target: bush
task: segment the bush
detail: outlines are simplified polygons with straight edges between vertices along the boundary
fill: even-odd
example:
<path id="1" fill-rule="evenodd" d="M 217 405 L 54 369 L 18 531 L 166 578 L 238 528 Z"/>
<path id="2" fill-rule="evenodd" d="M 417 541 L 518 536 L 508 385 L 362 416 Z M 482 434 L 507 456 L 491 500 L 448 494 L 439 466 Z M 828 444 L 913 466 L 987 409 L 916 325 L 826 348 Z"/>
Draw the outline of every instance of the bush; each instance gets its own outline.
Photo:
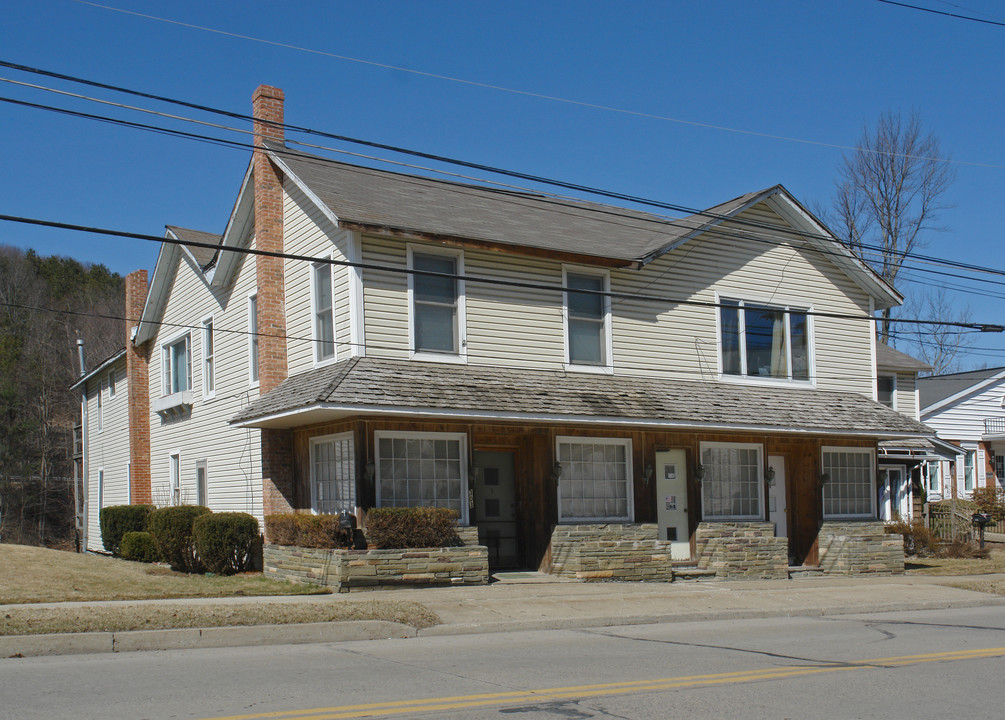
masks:
<path id="1" fill-rule="evenodd" d="M 192 528 L 194 520 L 198 517 L 211 512 L 208 508 L 201 506 L 192 506 L 184 505 L 159 508 L 150 513 L 148 520 L 148 529 L 154 540 L 161 557 L 170 564 L 173 570 L 190 573 L 201 572 L 202 568 L 192 540 Z"/>
<path id="2" fill-rule="evenodd" d="M 972 500 L 977 512 L 986 513 L 990 514 L 993 521 L 997 522 L 1005 518 L 1005 489 L 993 486 L 989 486 L 976 488 L 972 491 Z"/>
<path id="3" fill-rule="evenodd" d="M 885 531 L 890 534 L 901 534 L 904 539 L 904 545 L 905 555 L 914 555 L 925 556 L 934 554 L 938 546 L 937 540 L 931 533 L 923 520 L 918 519 L 913 522 L 902 521 L 888 522 L 885 526 Z"/>
<path id="4" fill-rule="evenodd" d="M 338 515 L 326 514 L 291 514 L 273 514 L 265 517 L 266 534 L 270 542 L 279 545 L 295 546 L 309 548 L 347 548 L 353 545 L 352 533 L 341 529 Z"/>
<path id="5" fill-rule="evenodd" d="M 989 548 L 981 549 L 977 547 L 971 542 L 959 539 L 955 539 L 937 552 L 937 557 L 941 558 L 962 559 L 974 558 L 979 559 L 984 559 L 989 557 L 990 553 Z"/>
<path id="6" fill-rule="evenodd" d="M 121 557 L 126 560 L 149 563 L 156 562 L 161 559 L 156 544 L 151 534 L 147 532 L 132 531 L 123 534 L 121 545 Z"/>
<path id="7" fill-rule="evenodd" d="M 204 567 L 210 572 L 227 575 L 250 570 L 253 564 L 256 549 L 260 541 L 258 521 L 249 514 L 237 512 L 225 512 L 205 514 L 195 518 L 192 528 L 192 537 L 196 553 Z"/>
<path id="8" fill-rule="evenodd" d="M 398 549 L 406 548 L 450 547 L 459 545 L 460 541 L 456 533 L 457 512 L 446 508 L 416 507 L 418 508 L 375 508 L 367 511 L 367 538 L 378 548 Z"/>
<path id="9" fill-rule="evenodd" d="M 129 532 L 138 532 L 146 530 L 147 518 L 154 509 L 153 505 L 118 505 L 101 508 L 99 515 L 99 521 L 103 545 L 106 550 L 115 556 L 119 556 L 121 543 L 125 534 Z"/>

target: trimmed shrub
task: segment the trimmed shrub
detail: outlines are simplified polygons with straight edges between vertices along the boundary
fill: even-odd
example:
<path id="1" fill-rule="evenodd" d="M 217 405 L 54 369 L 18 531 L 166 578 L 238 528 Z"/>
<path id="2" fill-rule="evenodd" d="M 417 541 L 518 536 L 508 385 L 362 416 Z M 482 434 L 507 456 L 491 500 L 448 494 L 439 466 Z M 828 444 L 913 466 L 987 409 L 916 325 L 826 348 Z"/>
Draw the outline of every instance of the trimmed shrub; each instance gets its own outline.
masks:
<path id="1" fill-rule="evenodd" d="M 121 545 L 121 557 L 126 560 L 149 563 L 156 562 L 161 558 L 151 533 L 146 532 L 132 531 L 123 534 Z"/>
<path id="2" fill-rule="evenodd" d="M 207 571 L 223 575 L 229 575 L 250 570 L 253 564 L 256 549 L 260 541 L 259 528 L 257 519 L 247 513 L 233 512 L 203 514 L 193 520 L 192 537 L 196 553 Z"/>
<path id="3" fill-rule="evenodd" d="M 889 522 L 885 526 L 885 532 L 889 534 L 901 534 L 904 539 L 904 547 L 905 555 L 912 555 L 925 556 L 934 554 L 938 547 L 937 539 L 931 533 L 923 520 L 917 520 L 910 522 L 902 521 Z"/>
<path id="4" fill-rule="evenodd" d="M 122 539 L 127 532 L 145 531 L 148 516 L 155 508 L 151 505 L 118 505 L 101 508 L 99 515 L 99 521 L 103 545 L 106 550 L 115 556 L 119 556 Z"/>
<path id="5" fill-rule="evenodd" d="M 266 535 L 272 544 L 311 548 L 345 548 L 353 546 L 352 533 L 341 530 L 338 515 L 326 514 L 317 515 L 285 513 L 265 516 Z"/>
<path id="6" fill-rule="evenodd" d="M 377 548 L 389 549 L 443 547 L 453 547 L 462 544 L 456 532 L 458 515 L 456 511 L 444 508 L 416 507 L 414 508 L 375 508 L 368 511 L 366 518 L 366 533 L 368 538 Z"/>
<path id="7" fill-rule="evenodd" d="M 159 553 L 164 560 L 169 563 L 173 570 L 190 573 L 203 571 L 192 540 L 192 528 L 194 520 L 198 517 L 211 512 L 208 507 L 183 505 L 160 508 L 150 513 L 148 520 L 148 530 L 153 537 Z"/>

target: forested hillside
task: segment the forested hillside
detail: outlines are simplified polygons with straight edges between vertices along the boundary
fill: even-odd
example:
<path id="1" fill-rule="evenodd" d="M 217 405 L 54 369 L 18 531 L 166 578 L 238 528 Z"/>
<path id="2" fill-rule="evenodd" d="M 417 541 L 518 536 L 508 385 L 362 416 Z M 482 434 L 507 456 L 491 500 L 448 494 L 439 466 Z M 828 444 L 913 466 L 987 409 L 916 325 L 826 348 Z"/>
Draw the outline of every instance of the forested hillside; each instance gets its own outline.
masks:
<path id="1" fill-rule="evenodd" d="M 125 332 L 124 316 L 123 279 L 102 265 L 86 265 L 70 258 L 38 256 L 35 252 L 0 245 L 0 542 L 70 546 L 74 538 L 72 472 L 72 431 L 80 416 L 80 393 L 69 389 L 79 376 L 76 341 L 83 338 L 87 368 L 91 368 L 124 346 Z"/>

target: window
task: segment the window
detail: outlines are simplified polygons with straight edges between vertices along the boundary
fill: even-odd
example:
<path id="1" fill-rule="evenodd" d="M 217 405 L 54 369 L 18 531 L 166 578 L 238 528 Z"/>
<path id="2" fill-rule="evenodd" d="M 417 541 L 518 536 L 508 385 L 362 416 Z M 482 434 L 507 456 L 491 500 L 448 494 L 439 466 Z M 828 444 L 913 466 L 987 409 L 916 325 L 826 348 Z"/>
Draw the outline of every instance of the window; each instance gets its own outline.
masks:
<path id="1" fill-rule="evenodd" d="M 342 511 L 354 512 L 356 507 L 354 443 L 352 432 L 336 435 L 312 438 L 310 443 L 311 481 L 311 507 L 314 512 L 327 514 L 338 513 Z"/>
<path id="2" fill-rule="evenodd" d="M 103 428 L 103 397 L 104 387 L 103 383 L 99 380 L 98 385 L 96 416 L 96 422 L 97 432 L 102 432 Z"/>
<path id="3" fill-rule="evenodd" d="M 875 474 L 872 450 L 855 448 L 823 448 L 822 459 L 822 469 L 827 478 L 823 487 L 823 513 L 825 518 L 832 517 L 836 518 L 847 517 L 871 518 L 875 516 L 874 502 L 875 492 Z"/>
<path id="4" fill-rule="evenodd" d="M 208 506 L 208 465 L 206 460 L 201 460 L 196 462 L 196 486 L 197 504 L 201 506 Z"/>
<path id="5" fill-rule="evenodd" d="M 463 524 L 468 523 L 466 435 L 450 433 L 412 433 L 408 434 L 377 432 L 375 436 L 377 448 L 377 505 L 384 507 L 447 507 L 459 512 Z"/>
<path id="6" fill-rule="evenodd" d="M 607 367 L 611 365 L 610 310 L 610 301 L 608 296 L 597 294 L 608 291 L 609 278 L 606 274 L 567 272 L 565 276 L 565 284 L 569 291 L 565 293 L 565 308 L 567 359 L 569 365 Z M 589 292 L 574 292 L 578 290 Z"/>
<path id="7" fill-rule="evenodd" d="M 215 394 L 215 352 L 214 329 L 214 322 L 212 317 L 203 320 L 202 325 L 203 373 L 203 394 L 204 398 L 212 398 Z"/>
<path id="8" fill-rule="evenodd" d="M 108 381 L 109 395 L 109 399 L 115 398 L 116 394 L 116 375 L 114 369 L 108 373 L 107 383 Z"/>
<path id="9" fill-rule="evenodd" d="M 704 474 L 701 481 L 703 518 L 709 520 L 762 520 L 764 515 L 762 468 L 762 446 L 758 444 L 720 443 L 701 443 L 701 466 Z"/>
<path id="10" fill-rule="evenodd" d="M 180 453 L 172 453 L 169 457 L 170 500 L 171 505 L 181 505 L 181 500 L 180 460 Z"/>
<path id="11" fill-rule="evenodd" d="M 248 298 L 248 317 L 249 339 L 249 377 L 250 381 L 253 385 L 257 385 L 259 381 L 259 346 L 257 312 L 257 295 L 253 294 Z"/>
<path id="12" fill-rule="evenodd" d="M 313 330 L 314 350 L 315 362 L 320 363 L 335 358 L 334 315 L 331 265 L 324 263 L 313 265 L 312 280 L 312 300 L 314 320 Z"/>
<path id="13" fill-rule="evenodd" d="M 1005 455 L 994 455 L 994 473 L 998 483 L 1001 486 L 1005 486 Z"/>
<path id="14" fill-rule="evenodd" d="M 559 480 L 559 521 L 630 521 L 633 515 L 631 472 L 631 439 L 557 437 L 557 458 L 562 470 Z"/>
<path id="15" fill-rule="evenodd" d="M 162 347 L 162 373 L 163 377 L 162 388 L 164 396 L 185 391 L 191 389 L 190 336 L 187 334 Z"/>
<path id="16" fill-rule="evenodd" d="M 941 494 L 940 474 L 940 465 L 939 461 L 927 461 L 927 492 L 931 494 Z"/>
<path id="17" fill-rule="evenodd" d="M 409 280 L 412 344 L 412 354 L 435 353 L 440 360 L 445 356 L 463 354 L 465 345 L 463 280 L 415 274 L 409 274 Z M 455 275 L 463 274 L 462 256 L 458 254 L 424 253 L 414 251 L 409 247 L 410 268 L 415 270 Z"/>
<path id="18" fill-rule="evenodd" d="M 964 492 L 969 493 L 973 491 L 975 483 L 974 482 L 974 466 L 975 450 L 965 450 L 964 475 Z"/>
<path id="19" fill-rule="evenodd" d="M 878 402 L 891 408 L 895 409 L 896 376 L 891 375 L 878 375 L 877 380 Z"/>
<path id="20" fill-rule="evenodd" d="M 802 381 L 810 381 L 809 325 L 806 311 L 739 301 L 722 299 L 720 310 L 720 354 L 723 374 L 742 377 Z"/>

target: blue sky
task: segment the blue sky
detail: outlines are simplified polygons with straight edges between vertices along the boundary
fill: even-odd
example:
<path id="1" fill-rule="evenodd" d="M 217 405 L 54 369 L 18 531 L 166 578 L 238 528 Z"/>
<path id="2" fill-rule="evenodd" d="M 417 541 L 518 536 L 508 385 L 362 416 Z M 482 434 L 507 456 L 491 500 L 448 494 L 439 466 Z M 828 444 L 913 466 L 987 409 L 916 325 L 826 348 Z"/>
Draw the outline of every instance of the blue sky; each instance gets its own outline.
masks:
<path id="1" fill-rule="evenodd" d="M 926 253 L 1001 268 L 1005 107 L 1000 71 L 1005 64 L 1005 27 L 953 19 L 865 0 L 732 2 L 379 2 L 147 1 L 105 0 L 109 6 L 320 52 L 313 53 L 118 12 L 71 0 L 6 3 L 0 34 L 0 59 L 245 113 L 258 83 L 273 84 L 286 90 L 286 122 L 698 208 L 780 183 L 813 210 L 829 206 L 842 153 L 884 111 L 918 112 L 952 158 L 957 175 L 941 220 L 949 231 L 929 234 Z M 159 235 L 167 223 L 221 233 L 234 203 L 249 153 L 0 103 L 5 172 L 0 175 L 0 212 Z M 0 242 L 105 264 L 119 273 L 153 266 L 158 248 L 150 243 L 0 223 Z M 0 96 L 144 121 L 148 118 L 2 82 Z M 176 113 L 176 108 L 0 68 L 2 77 Z M 917 0 L 922 6 L 1005 22 L 1005 6 L 994 0 Z M 954 308 L 969 306 L 976 321 L 1005 323 L 1002 299 L 957 292 L 950 297 Z M 445 80 L 434 74 L 629 111 L 618 112 Z M 971 354 L 965 365 L 1005 365 L 1005 354 L 980 350 Z M 978 348 L 1003 348 L 1001 335 L 981 335 L 967 340 Z M 1000 294 L 1005 288 L 961 283 Z M 907 294 L 928 288 L 905 282 Z M 429 74 L 421 75 L 378 65 L 398 66 Z"/>

